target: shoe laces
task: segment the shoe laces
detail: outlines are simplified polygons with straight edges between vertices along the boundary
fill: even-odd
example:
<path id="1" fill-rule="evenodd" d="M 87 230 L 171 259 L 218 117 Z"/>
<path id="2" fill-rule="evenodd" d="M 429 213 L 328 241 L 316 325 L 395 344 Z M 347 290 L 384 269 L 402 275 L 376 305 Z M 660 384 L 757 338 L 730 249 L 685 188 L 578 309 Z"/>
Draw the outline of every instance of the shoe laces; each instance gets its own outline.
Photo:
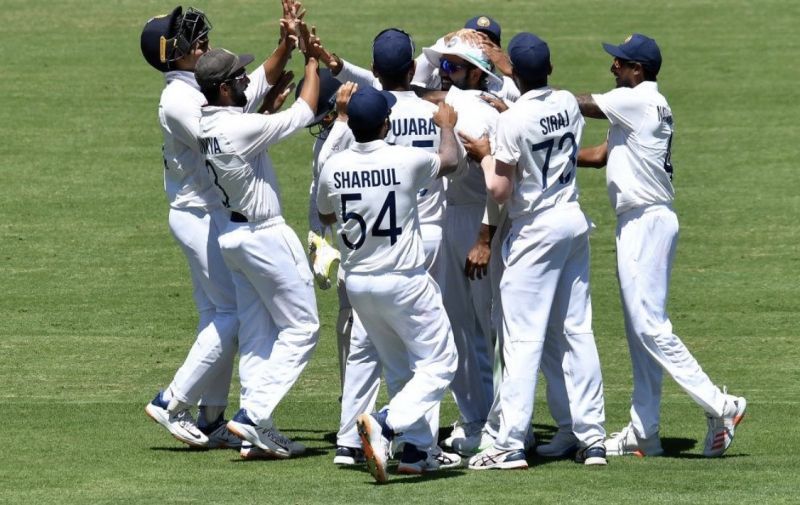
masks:
<path id="1" fill-rule="evenodd" d="M 630 423 L 624 427 L 621 431 L 611 433 L 610 438 L 615 439 L 627 440 L 629 434 L 633 428 Z"/>
<path id="2" fill-rule="evenodd" d="M 271 440 L 277 444 L 289 449 L 293 441 L 287 437 L 273 427 L 274 428 L 263 428 L 262 430 L 265 435 Z"/>
<path id="3" fill-rule="evenodd" d="M 175 414 L 175 418 L 179 425 L 184 428 L 193 429 L 198 429 L 194 418 L 189 410 L 183 410 Z"/>

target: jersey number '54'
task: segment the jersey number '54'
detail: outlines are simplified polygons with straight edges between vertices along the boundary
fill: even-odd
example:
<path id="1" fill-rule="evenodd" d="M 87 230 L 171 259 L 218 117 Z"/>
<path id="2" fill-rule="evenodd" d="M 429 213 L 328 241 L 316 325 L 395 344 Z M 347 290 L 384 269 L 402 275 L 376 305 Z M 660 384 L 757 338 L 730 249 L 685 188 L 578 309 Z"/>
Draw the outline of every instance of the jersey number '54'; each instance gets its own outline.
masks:
<path id="1" fill-rule="evenodd" d="M 396 218 L 396 214 L 395 191 L 390 191 L 387 196 L 375 221 L 371 229 L 372 235 L 378 237 L 389 237 L 392 246 L 397 242 L 397 236 L 401 234 L 403 228 L 397 227 Z M 355 243 L 350 241 L 342 229 L 341 234 L 344 243 L 349 249 L 354 250 L 359 249 L 364 243 L 366 239 L 368 226 L 363 216 L 356 212 L 347 212 L 347 202 L 358 201 L 362 200 L 362 193 L 341 194 L 342 222 L 345 223 L 351 220 L 355 220 L 359 226 L 359 236 Z M 387 217 L 388 213 L 388 228 L 382 228 L 383 222 Z"/>

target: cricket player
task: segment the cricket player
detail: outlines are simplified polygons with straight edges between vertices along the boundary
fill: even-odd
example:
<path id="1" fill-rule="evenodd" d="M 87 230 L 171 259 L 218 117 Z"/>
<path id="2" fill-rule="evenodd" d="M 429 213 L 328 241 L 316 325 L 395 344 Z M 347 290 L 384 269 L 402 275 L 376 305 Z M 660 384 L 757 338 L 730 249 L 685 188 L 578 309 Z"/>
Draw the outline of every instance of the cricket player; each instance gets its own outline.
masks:
<path id="1" fill-rule="evenodd" d="M 179 5 L 168 15 L 155 17 L 147 22 L 141 35 L 141 51 L 149 64 L 164 74 L 166 84 L 159 105 L 159 121 L 164 139 L 163 151 L 165 189 L 170 206 L 169 217 L 170 230 L 186 256 L 189 264 L 199 318 L 197 338 L 185 361 L 166 390 L 160 392 L 145 408 L 146 413 L 179 440 L 191 446 L 205 448 L 238 447 L 240 443 L 227 429 L 223 416 L 230 386 L 238 327 L 235 292 L 230 273 L 222 258 L 217 239 L 229 220 L 229 211 L 222 206 L 208 174 L 198 142 L 201 107 L 206 100 L 200 91 L 193 72 L 198 59 L 208 50 L 210 23 L 204 12 L 191 8 L 185 11 Z M 249 76 L 253 84 L 248 90 L 248 101 L 257 106 L 278 78 L 291 48 L 289 39 L 284 38 L 270 58 Z M 199 420 L 195 421 L 190 410 L 200 399 Z M 283 2 L 285 18 L 295 5 L 288 0 Z"/>
<path id="2" fill-rule="evenodd" d="M 634 381 L 629 424 L 605 442 L 609 455 L 659 456 L 664 452 L 659 439 L 660 411 L 663 371 L 667 372 L 706 413 L 708 424 L 704 455 L 710 457 L 722 456 L 732 442 L 735 428 L 743 418 L 747 404 L 745 398 L 727 394 L 713 383 L 674 331 L 666 310 L 670 277 L 678 239 L 678 221 L 672 206 L 674 191 L 672 183 L 673 169 L 670 157 L 674 128 L 674 118 L 666 98 L 659 92 L 657 78 L 662 62 L 660 50 L 655 40 L 639 33 L 629 36 L 621 45 L 603 44 L 604 50 L 614 58 L 610 69 L 616 80 L 616 89 L 600 94 L 577 96 L 584 116 L 608 120 L 610 124 L 607 141 L 599 146 L 580 150 L 580 165 L 600 168 L 605 166 L 609 198 L 617 216 L 616 240 L 618 277 Z"/>
<path id="3" fill-rule="evenodd" d="M 442 256 L 442 289 L 445 306 L 452 325 L 459 356 L 459 366 L 451 388 L 460 412 L 460 420 L 449 438 L 442 443 L 447 447 L 454 447 L 455 440 L 467 439 L 468 443 L 459 445 L 461 452 L 467 453 L 477 447 L 492 405 L 495 388 L 493 374 L 494 358 L 491 323 L 491 286 L 488 276 L 471 279 L 464 274 L 469 253 L 478 241 L 489 241 L 495 222 L 483 222 L 487 212 L 487 196 L 485 183 L 476 161 L 465 160 L 454 175 L 448 178 L 446 193 L 447 209 L 443 231 Z M 492 83 L 501 81 L 492 71 L 491 63 L 475 39 L 473 30 L 460 30 L 438 44 L 422 50 L 428 61 L 439 68 L 446 103 L 453 106 L 458 114 L 457 132 L 477 138 L 485 135 L 493 137 L 499 113 L 480 97 Z"/>
<path id="4" fill-rule="evenodd" d="M 319 90 L 318 63 L 309 48 L 307 27 L 300 20 L 281 20 L 288 33 L 301 31 L 304 39 L 299 45 L 306 48 L 305 85 L 300 97 L 288 110 L 270 115 L 245 113 L 249 80 L 244 68 L 253 58 L 249 55 L 238 56 L 223 49 L 211 50 L 198 60 L 195 76 L 209 104 L 203 108 L 200 124 L 200 141 L 208 169 L 224 206 L 231 211 L 230 221 L 219 241 L 224 260 L 231 270 L 236 291 L 239 322 L 239 373 L 242 385 L 240 410 L 228 424 L 228 429 L 239 437 L 277 458 L 286 458 L 304 452 L 304 447 L 283 435 L 273 425 L 272 414 L 277 405 L 295 382 L 307 363 L 317 343 L 319 325 L 312 276 L 303 248 L 294 232 L 285 223 L 282 216 L 279 188 L 267 148 L 303 128 L 314 120 Z"/>
<path id="5" fill-rule="evenodd" d="M 501 38 L 502 32 L 500 24 L 492 18 L 484 15 L 480 15 L 467 20 L 464 26 L 467 32 L 460 30 L 462 38 L 467 37 L 473 45 L 480 47 L 494 70 L 502 71 L 504 75 L 488 81 L 486 91 L 491 94 L 509 103 L 514 102 L 519 96 L 519 91 L 511 78 L 507 63 L 507 58 L 501 48 Z M 420 91 L 427 90 L 438 90 L 442 89 L 441 71 L 435 62 L 433 62 L 423 53 L 415 59 L 415 73 L 412 80 L 412 85 Z M 439 46 L 447 43 L 453 33 L 439 39 L 433 46 Z"/>
<path id="6" fill-rule="evenodd" d="M 364 87 L 370 86 L 391 92 L 397 101 L 390 114 L 390 128 L 385 140 L 391 144 L 418 148 L 433 153 L 438 152 L 440 133 L 433 119 L 437 106 L 416 96 L 411 89 L 410 80 L 414 71 L 414 44 L 409 34 L 397 28 L 390 28 L 380 32 L 373 41 L 372 72 L 362 69 L 343 59 L 335 66 L 337 79 Z M 337 437 L 337 454 L 333 462 L 340 464 L 351 464 L 357 461 L 347 455 L 358 455 L 359 438 L 356 429 L 356 418 L 360 413 L 373 410 L 377 399 L 381 371 L 377 351 L 368 338 L 356 314 L 353 321 L 353 329 L 345 376 L 340 427 Z M 425 269 L 440 286 L 440 254 L 445 203 L 444 186 L 440 177 L 431 181 L 429 186 L 420 190 L 417 196 L 418 213 L 425 256 Z M 352 131 L 347 126 L 347 114 L 345 109 L 340 111 L 320 157 L 323 163 L 331 154 L 345 150 L 355 141 Z M 432 435 L 438 439 L 439 409 L 433 409 L 428 417 Z M 451 465 L 461 460 L 458 455 L 441 452 L 437 457 L 442 461 L 449 460 Z M 347 105 L 347 100 L 340 100 L 338 105 Z M 402 437 L 398 437 L 396 443 L 402 442 Z"/>
<path id="7" fill-rule="evenodd" d="M 513 224 L 503 250 L 505 268 L 500 286 L 502 302 L 504 378 L 500 392 L 500 428 L 494 444 L 470 459 L 469 467 L 476 470 L 526 468 L 525 437 L 531 421 L 537 376 L 546 337 L 555 339 L 564 354 L 565 383 L 570 405 L 580 405 L 573 413 L 572 430 L 581 443 L 576 460 L 587 465 L 605 465 L 603 389 L 598 356 L 591 326 L 591 302 L 589 292 L 589 235 L 592 225 L 580 208 L 575 177 L 576 158 L 584 124 L 576 99 L 568 92 L 552 90 L 547 84 L 552 69 L 548 45 L 534 34 L 522 33 L 513 38 L 508 49 L 513 66 L 514 79 L 523 94 L 514 106 L 499 117 L 493 156 L 485 139 L 477 153 L 474 148 L 475 139 L 466 138 L 469 150 L 480 156 L 487 189 L 497 203 L 506 204 Z M 557 326 L 562 332 L 548 331 L 548 326 Z"/>
<path id="8" fill-rule="evenodd" d="M 370 472 L 378 482 L 385 482 L 389 444 L 395 433 L 404 433 L 406 438 L 398 469 L 402 473 L 420 473 L 438 469 L 441 465 L 434 452 L 435 443 L 425 415 L 437 407 L 455 372 L 456 350 L 438 287 L 424 268 L 425 256 L 420 233 L 416 194 L 434 179 L 454 170 L 457 165 L 457 141 L 453 132 L 456 116 L 452 108 L 441 105 L 434 117 L 441 133 L 439 154 L 432 154 L 419 149 L 389 145 L 383 140 L 390 128 L 390 110 L 397 100 L 394 94 L 364 86 L 353 94 L 347 108 L 348 124 L 357 142 L 349 149 L 334 156 L 323 166 L 317 202 L 324 223 L 339 222 L 340 248 L 349 298 L 381 360 L 390 397 L 389 407 L 376 414 L 363 413 L 358 419 L 358 429 Z"/>

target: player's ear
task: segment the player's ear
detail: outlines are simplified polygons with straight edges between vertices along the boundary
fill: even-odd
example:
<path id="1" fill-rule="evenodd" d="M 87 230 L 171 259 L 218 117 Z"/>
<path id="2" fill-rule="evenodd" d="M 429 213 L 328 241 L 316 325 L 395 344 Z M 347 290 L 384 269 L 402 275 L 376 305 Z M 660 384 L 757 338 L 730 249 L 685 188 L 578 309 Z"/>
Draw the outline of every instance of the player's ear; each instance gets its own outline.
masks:
<path id="1" fill-rule="evenodd" d="M 412 60 L 412 62 L 410 66 L 408 71 L 408 75 L 413 79 L 416 69 L 416 61 Z"/>

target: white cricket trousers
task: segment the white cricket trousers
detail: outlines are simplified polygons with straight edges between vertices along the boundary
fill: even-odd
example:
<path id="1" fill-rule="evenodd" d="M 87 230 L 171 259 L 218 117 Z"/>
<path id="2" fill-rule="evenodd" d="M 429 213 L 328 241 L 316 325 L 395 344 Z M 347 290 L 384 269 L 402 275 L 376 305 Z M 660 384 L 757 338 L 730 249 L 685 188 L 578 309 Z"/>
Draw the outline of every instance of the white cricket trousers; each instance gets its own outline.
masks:
<path id="1" fill-rule="evenodd" d="M 451 388 L 463 422 L 468 423 L 487 420 L 494 396 L 493 366 L 494 360 L 494 346 L 492 341 L 491 320 L 492 289 L 489 277 L 485 276 L 481 279 L 469 280 L 464 271 L 468 253 L 477 239 L 486 204 L 466 205 L 448 205 L 445 215 L 441 256 L 441 286 L 445 307 L 450 320 L 459 357 L 459 365 Z"/>
<path id="2" fill-rule="evenodd" d="M 255 423 L 265 426 L 270 424 L 273 411 L 298 378 L 308 362 L 317 343 L 319 326 L 313 279 L 303 247 L 296 235 L 280 216 L 260 223 L 230 223 L 220 239 L 220 246 L 226 262 L 231 270 L 236 290 L 239 321 L 239 372 L 242 388 L 240 405 Z"/>
<path id="3" fill-rule="evenodd" d="M 536 383 L 546 337 L 554 339 L 558 350 L 563 353 L 564 379 L 572 417 L 572 430 L 582 446 L 587 446 L 605 438 L 603 387 L 598 355 L 591 326 L 592 313 L 589 286 L 589 236 L 591 224 L 577 203 L 568 203 L 534 214 L 515 218 L 503 251 L 505 269 L 500 286 L 502 298 L 505 376 L 500 391 L 501 413 L 500 429 L 494 446 L 502 450 L 523 449 L 533 413 Z"/>
<path id="4" fill-rule="evenodd" d="M 199 315 L 196 339 L 183 364 L 176 373 L 169 387 L 174 397 L 181 402 L 191 405 L 198 403 L 204 406 L 226 407 L 237 346 L 238 319 L 236 313 L 236 303 L 235 290 L 230 272 L 224 261 L 219 247 L 218 238 L 229 222 L 229 213 L 221 208 L 209 212 L 196 208 L 174 209 L 169 210 L 169 228 L 187 259 L 193 285 L 193 295 Z"/>
<path id="5" fill-rule="evenodd" d="M 502 253 L 502 247 L 510 231 L 511 220 L 503 211 L 491 244 L 491 256 L 489 270 L 492 289 L 492 302 L 491 325 L 495 340 L 494 383 L 494 398 L 484 430 L 496 439 L 500 423 L 500 392 L 504 373 L 502 361 L 502 301 L 500 293 L 500 282 L 504 268 Z M 541 363 L 541 370 L 546 380 L 547 406 L 560 431 L 572 433 L 572 421 L 562 366 L 564 354 L 558 347 L 556 338 L 546 338 Z M 563 332 L 563 328 L 553 326 L 551 321 L 547 332 Z"/>
<path id="6" fill-rule="evenodd" d="M 441 294 L 437 285 L 423 269 L 407 273 L 382 273 L 377 275 L 347 274 L 346 285 L 349 298 L 379 356 L 384 373 L 390 399 L 387 423 L 398 433 L 403 433 L 404 440 L 415 445 L 421 450 L 430 450 L 436 443 L 425 415 L 439 407 L 443 394 L 452 381 L 457 365 L 457 354 L 450 325 L 443 307 Z"/>
<path id="7" fill-rule="evenodd" d="M 356 425 L 357 416 L 365 412 L 372 412 L 375 408 L 380 387 L 380 379 L 382 371 L 378 354 L 356 313 L 352 312 L 352 330 L 347 351 L 346 366 L 344 372 L 343 389 L 341 405 L 340 426 L 337 436 L 337 446 L 361 447 Z M 438 284 L 437 275 L 440 271 L 442 229 L 440 225 L 429 223 L 421 225 L 421 233 L 425 255 L 425 269 Z M 429 430 L 434 439 L 438 439 L 439 423 L 439 408 L 435 407 L 426 416 Z M 398 438 L 398 442 L 411 438 L 416 439 L 425 436 L 417 434 L 413 429 Z M 340 291 L 340 308 L 343 299 L 347 298 L 345 289 L 344 297 Z"/>
<path id="8" fill-rule="evenodd" d="M 667 371 L 680 386 L 708 413 L 715 416 L 722 416 L 725 400 L 724 395 L 705 373 L 678 336 L 674 334 L 667 312 L 668 291 L 672 267 L 677 245 L 679 226 L 676 214 L 669 205 L 654 205 L 628 211 L 619 215 L 616 235 L 618 276 L 627 336 L 633 371 L 633 387 L 631 417 L 634 429 L 640 437 L 650 437 L 659 431 L 663 370 Z"/>

